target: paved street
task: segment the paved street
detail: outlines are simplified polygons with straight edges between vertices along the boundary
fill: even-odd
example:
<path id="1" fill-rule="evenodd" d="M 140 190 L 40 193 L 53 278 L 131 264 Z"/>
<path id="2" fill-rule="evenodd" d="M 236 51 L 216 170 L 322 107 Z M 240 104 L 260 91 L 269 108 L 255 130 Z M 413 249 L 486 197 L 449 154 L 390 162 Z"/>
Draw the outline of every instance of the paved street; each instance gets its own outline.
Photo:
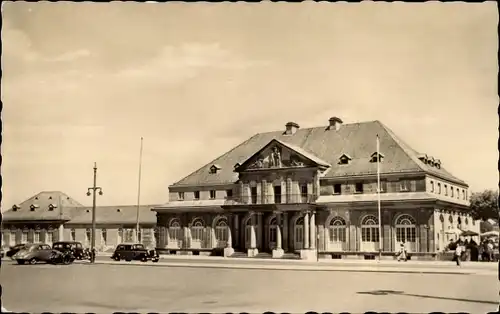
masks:
<path id="1" fill-rule="evenodd" d="M 3 306 L 12 311 L 39 312 L 43 311 L 58 312 L 93 312 L 102 313 L 115 311 L 138 312 L 262 312 L 266 311 L 287 312 L 325 311 L 358 313 L 367 311 L 408 312 L 430 312 L 434 311 L 482 313 L 494 310 L 498 302 L 498 279 L 493 275 L 457 274 L 459 275 L 398 273 L 264 270 L 165 267 L 149 265 L 145 266 L 106 264 L 76 264 L 68 266 L 36 265 L 17 266 L 8 261 L 2 263 L 1 282 L 3 290 L 2 299 Z"/>

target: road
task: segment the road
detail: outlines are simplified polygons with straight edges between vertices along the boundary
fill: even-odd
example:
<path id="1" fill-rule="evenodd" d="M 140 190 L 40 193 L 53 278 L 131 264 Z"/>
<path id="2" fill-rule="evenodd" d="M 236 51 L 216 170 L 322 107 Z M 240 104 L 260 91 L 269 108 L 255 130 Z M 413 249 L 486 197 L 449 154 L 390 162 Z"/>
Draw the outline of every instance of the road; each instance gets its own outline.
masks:
<path id="1" fill-rule="evenodd" d="M 69 266 L 37 265 L 15 265 L 10 262 L 2 262 L 0 281 L 2 288 L 2 305 L 10 311 L 23 312 L 84 312 L 107 313 L 116 311 L 133 312 L 249 312 L 254 313 L 267 311 L 297 313 L 310 311 L 323 312 L 342 312 L 361 313 L 366 311 L 389 312 L 458 312 L 483 313 L 495 310 L 498 303 L 498 279 L 492 275 L 466 275 L 386 273 L 269 270 L 224 269 L 145 266 L 98 264 L 74 264 Z"/>

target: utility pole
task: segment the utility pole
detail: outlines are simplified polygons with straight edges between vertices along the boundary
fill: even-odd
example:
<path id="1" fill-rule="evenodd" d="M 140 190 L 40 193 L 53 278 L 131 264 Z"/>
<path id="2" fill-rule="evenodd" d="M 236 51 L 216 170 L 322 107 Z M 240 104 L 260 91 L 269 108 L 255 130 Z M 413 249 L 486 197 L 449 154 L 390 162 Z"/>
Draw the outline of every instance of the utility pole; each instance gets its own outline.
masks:
<path id="1" fill-rule="evenodd" d="M 93 195 L 92 216 L 92 224 L 91 255 L 92 255 L 91 262 L 93 263 L 95 262 L 95 258 L 94 254 L 95 252 L 95 248 L 96 240 L 95 242 L 96 224 L 96 192 L 98 191 L 99 195 L 103 195 L 102 188 L 97 186 L 96 187 L 97 179 L 97 167 L 95 162 L 94 164 L 94 169 L 93 167 L 94 172 L 93 181 L 93 187 L 88 188 L 87 196 L 89 196 Z"/>
<path id="2" fill-rule="evenodd" d="M 140 227 L 140 204 L 141 184 L 142 161 L 143 143 L 143 139 L 141 136 L 140 155 L 139 163 L 138 184 L 137 207 L 136 218 L 136 242 L 141 242 L 139 241 Z"/>

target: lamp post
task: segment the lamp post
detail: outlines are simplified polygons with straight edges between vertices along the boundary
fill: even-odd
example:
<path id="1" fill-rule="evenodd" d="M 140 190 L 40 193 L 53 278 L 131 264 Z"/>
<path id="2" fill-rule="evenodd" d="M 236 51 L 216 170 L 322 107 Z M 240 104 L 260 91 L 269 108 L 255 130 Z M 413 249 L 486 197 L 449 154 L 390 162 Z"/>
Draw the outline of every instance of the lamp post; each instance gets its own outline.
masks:
<path id="1" fill-rule="evenodd" d="M 87 196 L 89 196 L 93 195 L 92 217 L 92 233 L 91 238 L 92 236 L 91 243 L 91 262 L 94 263 L 95 261 L 95 242 L 96 220 L 96 192 L 98 191 L 99 195 L 103 195 L 102 188 L 97 186 L 96 187 L 97 169 L 96 163 L 94 163 L 94 169 L 93 167 L 94 172 L 93 181 L 93 187 L 88 188 Z"/>

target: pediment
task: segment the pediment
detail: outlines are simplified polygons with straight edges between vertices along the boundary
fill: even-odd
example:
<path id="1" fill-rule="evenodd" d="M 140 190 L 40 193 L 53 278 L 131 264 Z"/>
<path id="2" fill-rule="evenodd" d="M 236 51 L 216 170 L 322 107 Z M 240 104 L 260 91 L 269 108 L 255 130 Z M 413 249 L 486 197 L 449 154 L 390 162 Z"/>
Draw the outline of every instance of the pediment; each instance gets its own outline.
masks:
<path id="1" fill-rule="evenodd" d="M 318 166 L 322 168 L 328 168 L 330 165 L 309 153 L 299 148 L 275 139 L 271 141 L 245 161 L 236 167 L 235 168 L 236 173 L 248 170 L 267 169 L 292 168 L 317 167 Z"/>

